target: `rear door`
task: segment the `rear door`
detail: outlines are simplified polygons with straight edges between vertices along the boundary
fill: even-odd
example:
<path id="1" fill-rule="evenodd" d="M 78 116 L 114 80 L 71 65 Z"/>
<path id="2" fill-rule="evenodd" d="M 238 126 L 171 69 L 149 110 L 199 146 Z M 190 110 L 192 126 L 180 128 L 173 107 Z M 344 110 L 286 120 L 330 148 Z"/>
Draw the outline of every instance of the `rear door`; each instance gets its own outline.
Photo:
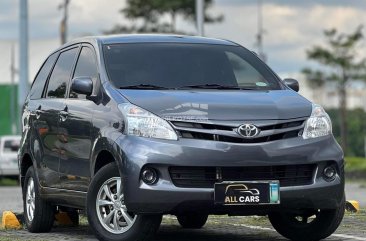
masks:
<path id="1" fill-rule="evenodd" d="M 53 164 L 49 162 L 46 163 L 44 157 L 45 152 L 43 146 L 43 142 L 44 138 L 49 130 L 50 130 L 47 124 L 45 116 L 43 114 L 42 106 L 46 106 L 46 102 L 44 98 L 44 93 L 47 86 L 47 82 L 53 67 L 58 57 L 59 53 L 58 52 L 49 56 L 37 74 L 29 93 L 29 99 L 28 103 L 27 108 L 30 114 L 29 117 L 29 121 L 28 125 L 32 128 L 29 129 L 30 133 L 30 139 L 29 143 L 32 156 L 35 162 L 35 168 L 37 168 L 38 177 L 41 185 L 46 185 L 46 177 L 52 176 L 52 179 L 57 179 L 57 163 Z M 52 186 L 54 184 L 48 184 Z M 46 152 L 48 155 L 48 150 Z"/>
<path id="2" fill-rule="evenodd" d="M 66 110 L 64 118 L 61 118 L 60 124 L 60 134 L 64 140 L 61 144 L 62 146 L 62 150 L 60 158 L 60 176 L 61 186 L 63 189 L 67 189 L 87 192 L 90 179 L 90 161 L 92 145 L 91 135 L 93 110 L 96 109 L 96 104 L 92 101 L 87 99 L 85 95 L 78 94 L 70 90 L 68 97 L 65 101 L 65 106 Z M 92 46 L 84 45 L 81 49 L 74 71 L 73 78 L 82 77 L 89 77 L 93 80 L 94 92 L 96 91 L 95 86 L 99 85 L 98 71 L 95 53 Z"/>
<path id="3" fill-rule="evenodd" d="M 39 176 L 40 182 L 42 186 L 51 187 L 60 187 L 59 174 L 59 159 L 62 152 L 61 146 L 65 140 L 63 136 L 59 134 L 59 124 L 61 116 L 61 111 L 65 110 L 64 100 L 65 99 L 69 81 L 79 47 L 77 46 L 62 51 L 58 57 L 57 61 L 49 78 L 48 84 L 43 99 L 36 104 L 36 120 L 35 128 L 38 133 L 40 142 L 39 144 L 42 150 L 41 156 Z"/>

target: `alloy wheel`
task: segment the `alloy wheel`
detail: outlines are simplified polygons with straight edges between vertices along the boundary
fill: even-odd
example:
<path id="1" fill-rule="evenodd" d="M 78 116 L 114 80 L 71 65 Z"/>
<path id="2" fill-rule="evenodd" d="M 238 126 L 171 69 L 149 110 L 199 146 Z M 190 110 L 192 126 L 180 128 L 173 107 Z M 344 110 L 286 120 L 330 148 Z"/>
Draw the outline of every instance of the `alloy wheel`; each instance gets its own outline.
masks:
<path id="1" fill-rule="evenodd" d="M 120 234 L 125 232 L 129 230 L 133 225 L 136 220 L 137 216 L 128 212 L 126 207 L 124 203 L 124 196 L 122 190 L 122 185 L 120 177 L 114 177 L 109 179 L 103 183 L 99 190 L 96 201 L 96 206 L 97 214 L 99 221 L 106 230 L 114 234 Z"/>
<path id="2" fill-rule="evenodd" d="M 27 187 L 26 196 L 26 206 L 27 216 L 29 221 L 32 221 L 34 217 L 35 205 L 35 193 L 34 182 L 33 178 L 29 178 Z"/>

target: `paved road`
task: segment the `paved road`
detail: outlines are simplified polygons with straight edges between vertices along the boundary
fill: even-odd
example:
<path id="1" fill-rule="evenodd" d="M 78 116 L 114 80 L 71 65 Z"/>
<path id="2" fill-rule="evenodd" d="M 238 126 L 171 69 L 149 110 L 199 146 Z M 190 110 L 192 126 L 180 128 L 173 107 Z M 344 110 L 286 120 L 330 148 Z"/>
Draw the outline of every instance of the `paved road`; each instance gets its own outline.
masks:
<path id="1" fill-rule="evenodd" d="M 271 228 L 269 223 L 264 218 L 234 217 L 211 217 L 206 225 L 201 230 L 188 230 L 180 228 L 175 218 L 169 216 L 164 219 L 154 241 L 213 241 L 211 240 L 219 241 L 265 241 L 269 240 L 282 241 L 286 240 Z M 24 230 L 18 231 L 0 231 L 0 240 L 29 240 L 36 241 L 47 240 L 49 241 L 96 240 L 88 226 L 85 225 L 77 228 L 67 228 L 57 227 L 53 228 L 51 232 L 47 234 L 31 234 Z M 350 240 L 361 241 L 366 241 L 366 228 L 364 222 L 357 226 L 347 216 L 342 226 L 336 233 L 327 239 L 327 241 L 346 241 Z M 357 229 L 356 233 L 348 227 Z"/>
<path id="2" fill-rule="evenodd" d="M 23 208 L 22 201 L 22 196 L 20 187 L 0 187 L 0 214 L 1 216 L 3 211 L 10 210 L 14 212 L 21 212 Z"/>
<path id="3" fill-rule="evenodd" d="M 173 241 L 207 241 L 211 240 L 220 241 L 225 241 L 229 240 L 234 241 L 244 240 L 253 241 L 276 240 L 285 240 L 272 229 L 270 224 L 265 218 L 247 217 L 218 217 L 214 216 L 210 218 L 206 226 L 200 230 L 185 230 L 180 228 L 174 217 L 170 216 L 164 218 L 163 223 L 154 241 L 164 241 L 168 240 Z M 31 240 L 35 241 L 42 240 L 61 240 L 96 240 L 86 224 L 76 228 L 69 228 L 55 227 L 50 234 L 31 234 L 24 230 L 18 231 L 0 231 L 0 241 L 2 237 L 7 237 L 3 240 Z M 327 239 L 330 241 L 355 240 L 366 241 L 366 212 L 355 215 L 347 214 L 341 226 L 338 230 L 336 234 Z M 21 196 L 21 192 L 19 188 L 15 187 L 0 187 L 0 216 L 3 210 L 12 210 L 18 212 L 22 211 Z M 365 188 L 357 184 L 351 184 L 347 186 L 347 195 L 348 199 L 358 199 L 365 198 Z M 362 201 L 361 207 L 366 208 L 364 200 Z"/>
<path id="4" fill-rule="evenodd" d="M 347 200 L 356 200 L 360 202 L 360 204 L 361 208 L 366 209 L 366 184 L 352 183 L 347 183 L 346 186 L 346 196 Z"/>

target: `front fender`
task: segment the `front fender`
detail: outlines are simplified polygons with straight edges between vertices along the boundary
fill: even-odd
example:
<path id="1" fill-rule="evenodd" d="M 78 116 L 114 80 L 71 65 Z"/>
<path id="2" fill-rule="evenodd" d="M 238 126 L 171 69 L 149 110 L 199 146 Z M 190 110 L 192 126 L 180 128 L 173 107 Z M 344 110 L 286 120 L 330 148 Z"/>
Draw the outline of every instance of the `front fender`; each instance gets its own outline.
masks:
<path id="1" fill-rule="evenodd" d="M 99 155 L 102 151 L 106 151 L 110 153 L 111 153 L 119 168 L 120 171 L 123 166 L 122 163 L 122 158 L 121 151 L 117 144 L 115 142 L 116 137 L 111 136 L 109 137 L 101 137 L 95 140 L 92 150 L 93 150 L 91 157 L 90 169 L 91 177 L 93 177 L 95 172 L 96 162 Z M 118 133 L 118 136 L 123 135 L 120 133 Z"/>

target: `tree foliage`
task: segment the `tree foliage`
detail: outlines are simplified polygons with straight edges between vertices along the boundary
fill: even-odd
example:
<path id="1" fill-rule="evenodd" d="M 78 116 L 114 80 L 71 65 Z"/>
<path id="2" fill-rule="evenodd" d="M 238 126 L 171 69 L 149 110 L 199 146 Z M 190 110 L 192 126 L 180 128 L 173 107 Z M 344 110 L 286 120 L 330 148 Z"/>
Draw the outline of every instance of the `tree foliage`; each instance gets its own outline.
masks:
<path id="1" fill-rule="evenodd" d="M 349 34 L 339 33 L 336 29 L 326 30 L 324 32 L 326 42 L 326 46 L 321 46 L 317 45 L 310 48 L 306 52 L 308 59 L 313 60 L 326 67 L 325 70 L 316 70 L 308 68 L 304 69 L 303 72 L 309 81 L 311 87 L 316 87 L 324 85 L 327 82 L 336 82 L 337 90 L 339 97 L 339 111 L 341 144 L 344 150 L 347 151 L 347 136 L 348 132 L 347 127 L 346 109 L 347 105 L 347 86 L 350 81 L 357 80 L 366 80 L 366 59 L 359 56 L 359 48 L 360 44 L 363 39 L 362 26 L 359 26 L 354 32 Z"/>
<path id="2" fill-rule="evenodd" d="M 195 11 L 196 9 L 195 0 L 127 0 L 127 6 L 123 9 L 121 11 L 125 18 L 131 20 L 132 24 L 130 25 L 117 25 L 112 29 L 105 32 L 106 34 L 140 32 L 151 32 L 174 33 L 181 33 L 183 32 L 176 29 L 176 20 L 177 16 L 181 16 L 189 21 L 194 22 L 195 18 Z M 208 13 L 208 9 L 212 6 L 213 2 L 212 0 L 205 0 L 204 9 L 204 17 L 205 23 L 211 23 L 223 21 L 223 15 L 213 16 Z M 166 21 L 166 16 L 170 16 L 170 21 Z"/>
<path id="3" fill-rule="evenodd" d="M 366 112 L 361 109 L 356 109 L 354 110 L 347 110 L 347 119 L 348 127 L 347 131 L 348 139 L 349 140 L 347 144 L 348 156 L 355 156 L 364 157 L 365 155 L 364 143 L 364 139 L 366 135 Z M 337 109 L 327 109 L 327 113 L 328 113 L 332 120 L 333 128 L 333 134 L 338 141 L 341 141 L 340 125 L 339 114 Z"/>

